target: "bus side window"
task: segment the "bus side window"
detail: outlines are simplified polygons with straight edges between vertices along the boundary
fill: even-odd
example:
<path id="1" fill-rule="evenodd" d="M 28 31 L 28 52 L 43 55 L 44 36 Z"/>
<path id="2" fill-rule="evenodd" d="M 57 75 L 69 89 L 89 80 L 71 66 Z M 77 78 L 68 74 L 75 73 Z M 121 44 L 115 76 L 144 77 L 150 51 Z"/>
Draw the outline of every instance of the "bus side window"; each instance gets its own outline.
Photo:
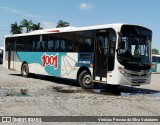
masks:
<path id="1" fill-rule="evenodd" d="M 43 51 L 49 52 L 47 51 L 49 51 L 48 42 L 48 35 L 43 35 L 42 39 L 43 47 Z"/>
<path id="2" fill-rule="evenodd" d="M 16 49 L 18 51 L 24 51 L 24 45 L 22 43 L 22 38 L 24 37 L 19 37 L 17 38 Z"/>
<path id="3" fill-rule="evenodd" d="M 49 51 L 48 42 L 49 41 L 44 41 L 44 51 L 48 51 L 47 52 Z"/>
<path id="4" fill-rule="evenodd" d="M 32 36 L 28 36 L 27 38 L 26 36 L 25 47 L 26 51 L 33 51 L 34 50 L 33 47 L 33 37 Z"/>
<path id="5" fill-rule="evenodd" d="M 92 44 L 91 43 L 91 39 L 85 39 L 84 44 L 84 51 L 87 52 L 92 52 L 93 50 Z"/>
<path id="6" fill-rule="evenodd" d="M 37 52 L 35 51 L 39 51 L 36 49 L 38 49 L 37 45 L 38 47 L 38 42 L 40 38 L 40 36 L 33 36 L 32 41 L 32 51 Z"/>
<path id="7" fill-rule="evenodd" d="M 74 51 L 74 42 L 70 41 L 66 41 L 67 50 L 65 51 L 72 52 Z"/>
<path id="8" fill-rule="evenodd" d="M 61 50 L 61 51 L 65 52 L 66 51 L 65 40 L 61 40 L 61 48 L 60 46 Z"/>
<path id="9" fill-rule="evenodd" d="M 37 49 L 39 52 L 43 52 L 44 50 L 44 42 L 42 41 L 38 41 L 37 44 Z"/>
<path id="10" fill-rule="evenodd" d="M 33 51 L 36 51 L 37 41 L 34 41 L 33 39 Z"/>
<path id="11" fill-rule="evenodd" d="M 60 40 L 56 40 L 55 43 L 55 51 L 58 51 L 56 52 L 61 51 L 60 44 Z"/>
<path id="12" fill-rule="evenodd" d="M 48 40 L 49 51 L 51 52 L 55 51 L 55 49 L 54 40 Z"/>

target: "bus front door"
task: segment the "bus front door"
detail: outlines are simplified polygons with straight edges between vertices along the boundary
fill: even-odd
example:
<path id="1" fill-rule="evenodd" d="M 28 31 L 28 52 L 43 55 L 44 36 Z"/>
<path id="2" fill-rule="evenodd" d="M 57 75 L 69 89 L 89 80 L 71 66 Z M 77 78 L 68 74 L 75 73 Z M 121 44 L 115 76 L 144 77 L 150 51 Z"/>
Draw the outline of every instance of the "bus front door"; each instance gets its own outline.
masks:
<path id="1" fill-rule="evenodd" d="M 108 51 L 109 47 L 109 36 L 107 34 L 103 33 L 104 34 L 100 33 L 102 34 L 97 34 L 96 38 L 95 51 L 95 57 L 94 72 L 94 81 L 103 82 L 107 83 L 107 79 L 108 63 L 108 55 L 109 49 Z"/>

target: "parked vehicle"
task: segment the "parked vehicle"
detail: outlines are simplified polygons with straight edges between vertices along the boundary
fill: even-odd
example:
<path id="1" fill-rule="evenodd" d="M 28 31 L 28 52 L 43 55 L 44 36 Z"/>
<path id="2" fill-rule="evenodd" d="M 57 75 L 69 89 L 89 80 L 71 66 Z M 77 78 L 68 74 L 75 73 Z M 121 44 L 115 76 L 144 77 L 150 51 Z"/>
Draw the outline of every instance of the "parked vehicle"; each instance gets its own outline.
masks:
<path id="1" fill-rule="evenodd" d="M 154 54 L 153 56 L 152 54 L 152 73 L 160 73 L 160 55 L 158 55 Z"/>
<path id="2" fill-rule="evenodd" d="M 21 71 L 22 76 L 27 77 L 31 73 L 47 75 L 65 78 L 74 79 L 78 81 L 82 88 L 86 88 L 88 89 L 93 88 L 95 82 L 113 85 L 136 85 L 149 84 L 151 76 L 151 51 L 152 31 L 144 27 L 136 25 L 122 24 L 108 24 L 104 25 L 76 28 L 71 27 L 51 29 L 46 29 L 34 31 L 30 33 L 11 35 L 5 37 L 5 63 L 4 65 L 6 68 Z"/>

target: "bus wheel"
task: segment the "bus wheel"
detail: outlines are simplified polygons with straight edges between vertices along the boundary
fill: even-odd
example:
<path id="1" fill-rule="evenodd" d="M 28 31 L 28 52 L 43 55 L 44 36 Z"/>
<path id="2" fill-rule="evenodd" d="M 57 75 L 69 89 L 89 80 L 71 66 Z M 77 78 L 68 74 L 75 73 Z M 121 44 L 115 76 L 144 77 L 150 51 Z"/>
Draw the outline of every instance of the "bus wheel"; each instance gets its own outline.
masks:
<path id="1" fill-rule="evenodd" d="M 29 68 L 27 63 L 25 63 L 22 65 L 21 72 L 22 76 L 24 77 L 28 77 L 29 75 Z"/>
<path id="2" fill-rule="evenodd" d="M 91 75 L 86 71 L 88 70 L 85 70 L 81 72 L 78 78 L 78 82 L 83 89 L 90 89 L 94 88 L 94 84 L 91 80 Z"/>

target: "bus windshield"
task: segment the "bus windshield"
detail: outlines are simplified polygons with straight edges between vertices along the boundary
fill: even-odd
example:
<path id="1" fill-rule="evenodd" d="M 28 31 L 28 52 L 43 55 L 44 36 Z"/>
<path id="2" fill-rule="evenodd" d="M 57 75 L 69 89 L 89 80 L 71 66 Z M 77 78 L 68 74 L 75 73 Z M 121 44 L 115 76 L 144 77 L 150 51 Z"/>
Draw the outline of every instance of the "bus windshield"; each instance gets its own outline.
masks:
<path id="1" fill-rule="evenodd" d="M 147 29 L 141 27 L 135 26 L 127 26 L 125 25 L 124 27 L 123 25 L 121 30 L 118 44 L 117 55 L 118 60 L 120 63 L 121 64 L 127 68 L 141 69 L 150 69 L 151 63 L 151 31 Z"/>

